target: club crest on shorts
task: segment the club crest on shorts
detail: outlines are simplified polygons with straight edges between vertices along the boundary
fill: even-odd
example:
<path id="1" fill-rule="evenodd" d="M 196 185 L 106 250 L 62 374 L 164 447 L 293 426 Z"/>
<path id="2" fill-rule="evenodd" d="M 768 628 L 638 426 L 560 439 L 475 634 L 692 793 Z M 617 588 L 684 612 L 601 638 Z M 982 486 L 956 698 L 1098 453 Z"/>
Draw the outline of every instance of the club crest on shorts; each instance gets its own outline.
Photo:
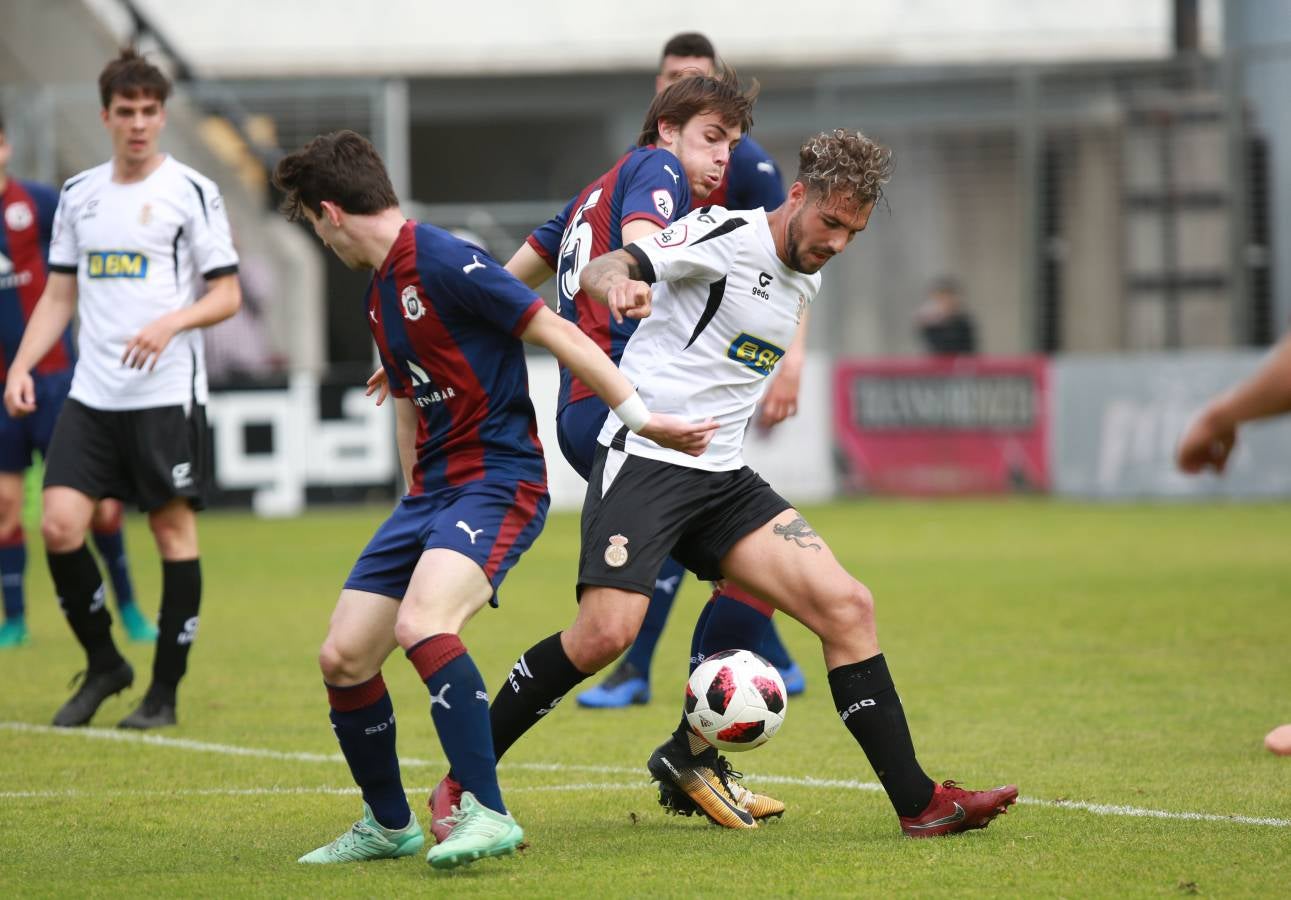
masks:
<path id="1" fill-rule="evenodd" d="M 607 565 L 617 568 L 626 564 L 629 556 L 626 546 L 630 539 L 620 534 L 609 537 L 609 544 L 604 553 L 604 559 Z"/>
<path id="2" fill-rule="evenodd" d="M 401 292 L 400 300 L 405 318 L 410 321 L 415 321 L 421 318 L 425 312 L 425 307 L 418 295 L 415 285 L 408 285 Z"/>

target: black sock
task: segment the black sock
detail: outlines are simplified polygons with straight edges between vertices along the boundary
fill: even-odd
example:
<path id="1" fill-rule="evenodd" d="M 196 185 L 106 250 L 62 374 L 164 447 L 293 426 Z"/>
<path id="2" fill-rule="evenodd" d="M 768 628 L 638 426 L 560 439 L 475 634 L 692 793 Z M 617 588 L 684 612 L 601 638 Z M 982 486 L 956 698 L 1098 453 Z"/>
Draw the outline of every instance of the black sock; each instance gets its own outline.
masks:
<path id="1" fill-rule="evenodd" d="M 106 593 L 96 562 L 86 545 L 82 544 L 78 549 L 65 553 L 46 552 L 47 559 L 52 579 L 64 614 L 76 637 L 87 653 L 88 667 L 91 671 L 105 671 L 116 667 L 124 661 L 113 641 L 110 633 L 111 617 L 106 605 Z"/>
<path id="2" fill-rule="evenodd" d="M 490 714 L 495 755 L 497 759 L 543 716 L 552 711 L 565 694 L 592 674 L 579 671 L 566 654 L 560 642 L 560 632 L 539 642 L 521 655 L 513 667 L 507 681 L 498 691 L 490 709 Z"/>
<path id="3" fill-rule="evenodd" d="M 162 595 L 152 679 L 148 694 L 150 699 L 174 704 L 177 687 L 186 670 L 189 653 L 197 634 L 201 593 L 201 578 L 200 559 L 176 561 L 163 560 Z"/>
<path id="4" fill-rule="evenodd" d="M 845 725 L 862 748 L 885 789 L 898 816 L 915 816 L 926 808 L 932 797 L 934 785 L 918 764 L 905 715 L 883 655 L 879 654 L 867 660 L 838 667 L 827 674 L 835 706 Z"/>

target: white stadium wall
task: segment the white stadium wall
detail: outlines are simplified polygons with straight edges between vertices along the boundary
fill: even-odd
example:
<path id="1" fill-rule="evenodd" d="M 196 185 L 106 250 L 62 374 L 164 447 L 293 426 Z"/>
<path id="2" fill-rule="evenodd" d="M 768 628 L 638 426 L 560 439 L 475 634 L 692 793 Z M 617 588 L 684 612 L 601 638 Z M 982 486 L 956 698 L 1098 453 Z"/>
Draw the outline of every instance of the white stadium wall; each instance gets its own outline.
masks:
<path id="1" fill-rule="evenodd" d="M 1087 0 L 1082 4 L 1035 3 L 1030 0 L 921 0 L 820 0 L 806 15 L 771 0 L 720 0 L 698 5 L 688 0 L 662 0 L 625 7 L 584 0 L 539 3 L 493 0 L 470 4 L 427 3 L 420 0 L 383 0 L 376 15 L 341 0 L 221 0 L 137 0 L 138 4 L 205 75 L 215 77 L 372 74 L 471 74 L 650 69 L 664 40 L 678 31 L 697 30 L 710 34 L 723 54 L 742 65 L 782 65 L 826 68 L 839 63 L 866 64 L 1161 57 L 1170 53 L 1171 4 L 1165 0 Z M 1206 44 L 1217 45 L 1218 0 L 1202 0 L 1202 25 Z M 86 0 L 109 15 L 112 0 Z"/>

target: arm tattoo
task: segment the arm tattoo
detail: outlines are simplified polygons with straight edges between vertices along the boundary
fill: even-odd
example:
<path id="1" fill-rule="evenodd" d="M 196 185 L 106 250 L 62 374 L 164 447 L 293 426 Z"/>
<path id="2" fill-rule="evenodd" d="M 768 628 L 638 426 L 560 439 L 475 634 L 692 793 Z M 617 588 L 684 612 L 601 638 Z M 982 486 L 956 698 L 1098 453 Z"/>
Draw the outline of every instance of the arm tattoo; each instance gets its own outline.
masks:
<path id="1" fill-rule="evenodd" d="M 773 525 L 774 533 L 783 536 L 786 541 L 794 541 L 799 547 L 815 549 L 819 552 L 822 548 L 822 544 L 810 540 L 818 536 L 802 517 L 798 517 L 786 525 Z"/>
<path id="2" fill-rule="evenodd" d="M 617 250 L 590 261 L 584 269 L 580 280 L 584 288 L 598 299 L 603 300 L 616 277 L 625 276 L 632 280 L 640 280 L 642 276 L 639 264 L 635 258 L 625 251 Z"/>

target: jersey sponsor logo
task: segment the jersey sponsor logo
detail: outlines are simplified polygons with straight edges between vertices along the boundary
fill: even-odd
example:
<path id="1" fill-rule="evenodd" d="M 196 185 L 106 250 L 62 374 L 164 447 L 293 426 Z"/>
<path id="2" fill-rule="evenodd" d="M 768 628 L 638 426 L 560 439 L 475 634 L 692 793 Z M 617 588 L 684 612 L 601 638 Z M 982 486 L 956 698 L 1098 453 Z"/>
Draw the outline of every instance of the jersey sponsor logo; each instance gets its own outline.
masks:
<path id="1" fill-rule="evenodd" d="M 454 389 L 450 387 L 439 389 L 435 389 L 430 375 L 422 367 L 410 361 L 406 362 L 414 391 L 413 404 L 419 407 L 424 407 L 456 397 Z"/>
<path id="2" fill-rule="evenodd" d="M 88 278 L 118 278 L 143 279 L 147 277 L 148 269 L 148 258 L 143 254 L 138 252 L 109 250 L 110 251 L 95 251 L 87 253 L 87 265 L 86 270 Z"/>
<path id="3" fill-rule="evenodd" d="M 473 261 L 472 263 L 462 267 L 463 273 L 469 275 L 473 270 L 486 268 L 485 263 L 480 262 L 476 254 L 472 254 Z"/>
<path id="4" fill-rule="evenodd" d="M 783 356 L 785 350 L 747 333 L 741 332 L 728 347 L 728 358 L 740 363 L 764 375 L 768 375 Z"/>
<path id="5" fill-rule="evenodd" d="M 15 271 L 15 267 L 11 260 L 4 254 L 0 252 L 0 289 L 9 289 L 23 287 L 32 282 L 33 278 L 33 273 L 27 270 Z"/>
<path id="6" fill-rule="evenodd" d="M 652 192 L 653 200 L 655 207 L 664 218 L 671 219 L 674 209 L 673 199 L 670 193 L 665 190 L 660 189 Z"/>
<path id="7" fill-rule="evenodd" d="M 758 285 L 753 287 L 751 292 L 753 296 L 766 300 L 770 300 L 770 294 L 765 288 L 770 284 L 773 279 L 770 275 L 764 272 L 760 272 L 758 278 Z"/>
<path id="8" fill-rule="evenodd" d="M 688 226 L 684 224 L 675 224 L 669 228 L 655 234 L 654 239 L 656 245 L 664 249 L 685 244 L 688 236 Z"/>
<path id="9" fill-rule="evenodd" d="M 609 544 L 604 553 L 604 559 L 607 565 L 616 568 L 622 567 L 627 563 L 629 555 L 626 545 L 629 541 L 627 537 L 617 533 L 609 538 Z"/>
<path id="10" fill-rule="evenodd" d="M 425 314 L 426 308 L 419 296 L 415 285 L 408 285 L 401 292 L 400 300 L 405 318 L 410 321 L 417 321 Z"/>
<path id="11" fill-rule="evenodd" d="M 24 201 L 15 201 L 5 207 L 5 223 L 11 230 L 18 231 L 24 230 L 32 225 L 35 220 L 34 214 L 29 204 Z"/>
<path id="12" fill-rule="evenodd" d="M 80 219 L 83 221 L 93 218 L 97 215 L 99 200 L 95 198 L 88 201 L 81 213 Z"/>

